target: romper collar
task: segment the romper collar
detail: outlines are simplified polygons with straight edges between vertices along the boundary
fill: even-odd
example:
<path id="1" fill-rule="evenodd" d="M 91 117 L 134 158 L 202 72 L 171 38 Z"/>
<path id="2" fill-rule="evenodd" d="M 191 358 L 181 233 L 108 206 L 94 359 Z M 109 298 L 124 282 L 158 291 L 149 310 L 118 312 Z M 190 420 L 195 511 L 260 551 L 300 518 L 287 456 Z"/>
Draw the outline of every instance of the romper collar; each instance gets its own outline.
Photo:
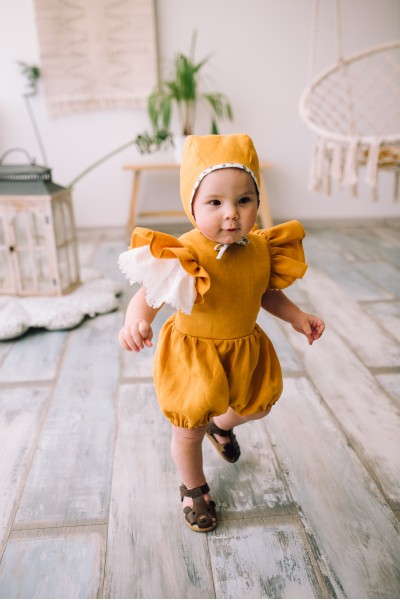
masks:
<path id="1" fill-rule="evenodd" d="M 220 260 L 227 249 L 231 246 L 235 244 L 243 245 L 247 245 L 249 242 L 248 238 L 244 236 L 238 241 L 233 244 L 217 244 L 214 248 L 214 250 L 218 251 L 218 256 L 217 254 L 216 259 Z"/>

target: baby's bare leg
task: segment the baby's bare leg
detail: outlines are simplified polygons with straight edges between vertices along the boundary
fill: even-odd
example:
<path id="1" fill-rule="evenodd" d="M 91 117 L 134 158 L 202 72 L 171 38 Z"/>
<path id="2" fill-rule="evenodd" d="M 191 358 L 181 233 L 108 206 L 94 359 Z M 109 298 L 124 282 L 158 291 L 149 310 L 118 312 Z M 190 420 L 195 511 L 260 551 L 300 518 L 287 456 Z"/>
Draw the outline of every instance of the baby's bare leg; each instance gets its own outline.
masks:
<path id="1" fill-rule="evenodd" d="M 202 444 L 206 429 L 206 426 L 193 429 L 180 428 L 173 426 L 171 448 L 172 457 L 179 472 L 182 482 L 188 490 L 204 485 L 206 480 L 203 469 L 203 465 Z M 182 507 L 193 506 L 193 499 L 186 497 L 183 500 Z M 207 502 L 212 499 L 209 494 L 205 494 L 204 498 Z"/>
<path id="2" fill-rule="evenodd" d="M 261 411 L 247 416 L 242 416 L 236 413 L 233 409 L 229 407 L 227 412 L 224 414 L 213 418 L 214 423 L 221 429 L 225 430 L 229 430 L 240 425 L 253 420 L 257 420 L 267 416 L 271 409 L 271 407 L 265 411 Z M 219 443 L 229 443 L 229 437 L 225 437 L 214 434 L 215 437 Z"/>
<path id="3" fill-rule="evenodd" d="M 266 416 L 270 411 L 271 407 L 264 411 L 245 416 L 240 415 L 234 411 L 230 406 L 225 414 L 214 417 L 213 420 L 217 426 L 224 430 L 228 430 L 252 420 L 257 420 Z"/>
<path id="4" fill-rule="evenodd" d="M 207 428 L 203 427 L 192 429 L 181 428 L 173 426 L 172 431 L 171 451 L 173 459 L 181 477 L 182 482 L 189 489 L 196 487 L 202 486 L 206 481 L 203 470 L 202 442 Z"/>

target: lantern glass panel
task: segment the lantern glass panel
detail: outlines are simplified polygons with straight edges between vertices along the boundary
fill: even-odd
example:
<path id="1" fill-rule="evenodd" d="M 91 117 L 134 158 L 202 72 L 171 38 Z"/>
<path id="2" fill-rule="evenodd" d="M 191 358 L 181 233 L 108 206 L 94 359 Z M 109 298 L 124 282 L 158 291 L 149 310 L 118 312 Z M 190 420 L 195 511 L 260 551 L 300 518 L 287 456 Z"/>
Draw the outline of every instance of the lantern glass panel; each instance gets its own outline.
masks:
<path id="1" fill-rule="evenodd" d="M 43 215 L 34 213 L 35 212 L 18 212 L 14 218 L 14 229 L 16 245 L 16 255 L 19 285 L 22 293 L 35 292 L 51 292 L 53 288 L 54 283 L 50 277 L 49 262 L 47 251 L 45 233 L 45 221 Z"/>
<path id="2" fill-rule="evenodd" d="M 35 275 L 39 290 L 40 291 L 49 287 L 49 276 L 50 278 L 49 270 L 49 266 L 48 261 L 46 255 L 42 252 L 35 251 L 33 255 Z"/>
<path id="3" fill-rule="evenodd" d="M 58 262 L 62 288 L 66 288 L 70 284 L 71 280 L 68 256 L 67 247 L 63 246 L 58 249 Z"/>
<path id="4" fill-rule="evenodd" d="M 68 197 L 58 198 L 53 205 L 53 215 L 55 231 L 59 270 L 61 281 L 61 285 L 64 290 L 79 279 L 79 271 L 77 261 L 75 246 L 75 238 L 72 215 L 72 206 Z"/>
<path id="5" fill-rule="evenodd" d="M 45 244 L 45 219 L 42 214 L 32 213 L 28 213 L 31 218 L 31 224 L 32 242 L 35 247 L 43 247 Z"/>
<path id="6" fill-rule="evenodd" d="M 20 281 L 21 291 L 25 293 L 30 292 L 37 292 L 41 293 L 46 292 L 51 292 L 53 284 L 49 277 L 49 263 L 46 255 L 41 252 L 35 252 L 30 255 L 23 251 L 17 251 L 18 273 L 19 273 Z"/>
<path id="7" fill-rule="evenodd" d="M 49 269 L 49 261 L 47 255 L 41 252 L 36 252 L 34 255 L 34 260 L 36 276 L 36 282 L 37 288 L 39 292 L 51 292 L 53 288 L 54 284 L 50 276 Z"/>
<path id="8" fill-rule="evenodd" d="M 13 290 L 14 286 L 11 271 L 11 266 L 6 251 L 0 248 L 0 289 L 5 291 L 9 291 Z"/>
<path id="9" fill-rule="evenodd" d="M 15 290 L 15 285 L 13 276 L 12 271 L 11 254 L 9 246 L 7 242 L 5 227 L 5 219 L 0 219 L 0 291 L 4 291 L 6 293 L 11 293 Z"/>
<path id="10" fill-rule="evenodd" d="M 74 236 L 74 229 L 72 221 L 72 212 L 70 202 L 66 200 L 62 202 L 62 207 L 64 222 L 66 237 L 69 242 Z"/>
<path id="11" fill-rule="evenodd" d="M 5 246 L 6 242 L 4 227 L 4 221 L 2 220 L 0 220 L 0 246 L 3 247 Z"/>
<path id="12" fill-rule="evenodd" d="M 67 245 L 69 261 L 71 280 L 73 282 L 79 280 L 79 270 L 77 258 L 76 248 L 75 244 L 73 240 Z"/>
<path id="13" fill-rule="evenodd" d="M 34 274 L 33 263 L 30 254 L 24 249 L 18 248 L 16 252 L 16 257 L 18 270 L 19 280 L 20 287 L 22 292 L 26 292 L 35 287 L 34 284 L 35 279 Z"/>
<path id="14" fill-rule="evenodd" d="M 53 203 L 53 218 L 55 234 L 56 242 L 57 247 L 65 243 L 65 230 L 60 202 L 57 201 Z"/>
<path id="15" fill-rule="evenodd" d="M 17 212 L 13 220 L 14 226 L 14 233 L 16 246 L 22 248 L 27 246 L 27 230 L 29 226 L 29 222 L 32 218 L 31 213 L 21 212 Z"/>
<path id="16" fill-rule="evenodd" d="M 44 246 L 46 241 L 45 236 L 45 219 L 43 214 L 29 211 L 22 212 L 17 212 L 14 218 L 14 230 L 16 245 L 19 246 L 28 246 L 32 249 Z"/>

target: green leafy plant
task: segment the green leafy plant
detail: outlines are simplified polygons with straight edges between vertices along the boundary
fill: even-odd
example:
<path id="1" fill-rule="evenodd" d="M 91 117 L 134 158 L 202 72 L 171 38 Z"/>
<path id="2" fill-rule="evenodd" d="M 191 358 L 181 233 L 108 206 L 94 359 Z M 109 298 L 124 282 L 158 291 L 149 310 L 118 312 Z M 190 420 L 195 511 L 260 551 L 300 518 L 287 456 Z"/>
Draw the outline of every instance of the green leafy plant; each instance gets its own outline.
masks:
<path id="1" fill-rule="evenodd" d="M 224 94 L 218 93 L 202 93 L 199 89 L 199 75 L 202 68 L 208 61 L 209 56 L 196 64 L 194 57 L 196 34 L 192 38 L 191 48 L 189 58 L 183 54 L 178 54 L 174 62 L 174 69 L 173 78 L 161 82 L 148 98 L 148 113 L 151 121 L 152 131 L 143 133 L 111 151 L 88 166 L 69 183 L 67 187 L 72 187 L 86 175 L 117 154 L 135 144 L 141 153 L 147 153 L 158 149 L 165 145 L 173 145 L 173 135 L 170 129 L 170 124 L 174 105 L 176 105 L 181 125 L 181 134 L 186 135 L 193 133 L 197 106 L 202 103 L 209 112 L 211 123 L 211 133 L 218 134 L 218 121 L 224 118 L 232 120 L 233 116 L 231 105 Z M 48 164 L 45 150 L 31 105 L 29 100 L 38 93 L 38 82 L 41 77 L 41 71 L 38 66 L 19 61 L 19 65 L 22 75 L 26 78 L 27 89 L 23 95 L 27 108 L 43 158 L 44 164 Z"/>
<path id="2" fill-rule="evenodd" d="M 38 81 L 41 77 L 41 73 L 40 69 L 37 65 L 31 64 L 26 63 L 21 61 L 18 61 L 21 71 L 27 81 L 27 90 L 23 96 L 28 97 L 35 96 L 37 93 L 37 87 Z"/>
<path id="3" fill-rule="evenodd" d="M 232 107 L 226 96 L 221 93 L 203 93 L 200 89 L 200 73 L 209 60 L 209 56 L 199 62 L 195 62 L 195 54 L 196 32 L 192 38 L 191 47 L 189 56 L 179 53 L 176 57 L 173 64 L 173 71 L 171 79 L 160 81 L 148 98 L 147 108 L 152 128 L 151 132 L 145 132 L 137 136 L 135 141 L 140 153 L 150 152 L 159 149 L 164 145 L 173 142 L 173 136 L 170 130 L 171 119 L 174 106 L 177 110 L 182 135 L 189 135 L 193 133 L 197 109 L 198 105 L 203 105 L 209 113 L 210 119 L 210 133 L 218 134 L 218 121 L 225 118 L 232 120 L 233 116 Z"/>
<path id="4" fill-rule="evenodd" d="M 48 163 L 47 157 L 44 145 L 36 119 L 31 104 L 30 99 L 38 94 L 38 82 L 41 77 L 41 70 L 36 64 L 29 64 L 22 61 L 18 61 L 21 73 L 25 77 L 27 89 L 23 94 L 23 96 L 28 114 L 32 125 L 39 148 L 45 165 L 49 164 Z"/>

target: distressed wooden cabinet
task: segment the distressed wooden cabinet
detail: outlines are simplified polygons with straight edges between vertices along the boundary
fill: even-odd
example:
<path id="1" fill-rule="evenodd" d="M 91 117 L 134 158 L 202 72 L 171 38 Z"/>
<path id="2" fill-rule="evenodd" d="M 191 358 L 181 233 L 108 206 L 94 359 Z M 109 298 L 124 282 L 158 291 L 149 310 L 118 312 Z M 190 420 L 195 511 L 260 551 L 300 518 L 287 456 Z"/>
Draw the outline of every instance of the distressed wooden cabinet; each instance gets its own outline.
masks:
<path id="1" fill-rule="evenodd" d="M 0 165 L 0 294 L 10 294 L 22 296 L 50 296 L 66 294 L 76 288 L 80 283 L 73 210 L 70 190 L 56 184 L 52 181 L 51 170 L 46 167 L 31 165 Z"/>

